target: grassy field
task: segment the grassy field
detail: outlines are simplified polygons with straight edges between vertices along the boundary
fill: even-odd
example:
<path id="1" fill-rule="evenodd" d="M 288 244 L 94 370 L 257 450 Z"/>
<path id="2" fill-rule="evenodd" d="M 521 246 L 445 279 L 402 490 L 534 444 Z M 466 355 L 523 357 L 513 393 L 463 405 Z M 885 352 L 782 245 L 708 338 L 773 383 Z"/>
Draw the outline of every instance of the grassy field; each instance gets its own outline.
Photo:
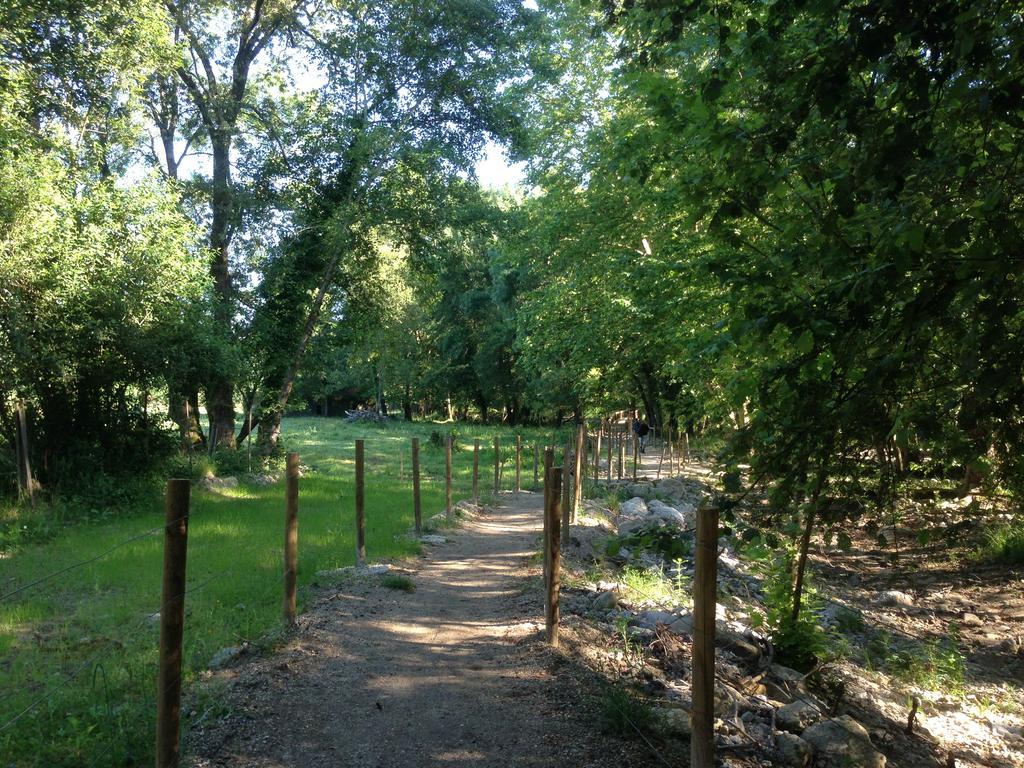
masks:
<path id="1" fill-rule="evenodd" d="M 162 552 L 162 498 L 156 490 L 148 501 L 112 522 L 69 525 L 48 542 L 0 554 L 0 596 L 0 633 L 0 763 L 4 766 L 122 766 L 151 764 Z M 300 452 L 304 473 L 300 485 L 299 532 L 299 599 L 317 571 L 354 563 L 354 439 L 366 439 L 367 552 L 370 560 L 416 555 L 420 546 L 408 536 L 413 520 L 410 468 L 410 437 L 420 437 L 424 518 L 444 511 L 444 451 L 429 439 L 454 429 L 456 440 L 453 481 L 455 500 L 471 496 L 473 438 L 481 438 L 480 490 L 486 496 L 493 485 L 493 437 L 503 442 L 503 489 L 514 487 L 514 431 L 469 425 L 418 424 L 352 425 L 334 419 L 288 418 L 284 425 L 285 448 Z M 189 539 L 185 642 L 185 721 L 215 713 L 216 697 L 191 684 L 219 649 L 245 642 L 257 649 L 270 647 L 282 637 L 280 613 L 284 498 L 283 483 L 261 486 L 243 484 L 218 494 L 193 488 Z M 522 487 L 533 485 L 533 445 L 565 438 L 536 430 L 519 430 L 524 442 Z M 69 567 L 68 571 L 32 587 L 32 582 Z"/>

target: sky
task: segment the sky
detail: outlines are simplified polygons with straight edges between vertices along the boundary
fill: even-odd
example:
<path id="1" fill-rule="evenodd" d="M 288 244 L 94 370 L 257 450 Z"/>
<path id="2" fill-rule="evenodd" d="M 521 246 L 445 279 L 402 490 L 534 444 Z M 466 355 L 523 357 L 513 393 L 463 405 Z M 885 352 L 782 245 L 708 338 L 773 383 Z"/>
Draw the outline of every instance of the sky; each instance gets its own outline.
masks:
<path id="1" fill-rule="evenodd" d="M 476 173 L 481 186 L 485 188 L 499 189 L 522 184 L 524 164 L 518 163 L 510 164 L 505 156 L 503 149 L 492 141 L 488 141 L 485 148 L 485 155 L 475 166 Z"/>

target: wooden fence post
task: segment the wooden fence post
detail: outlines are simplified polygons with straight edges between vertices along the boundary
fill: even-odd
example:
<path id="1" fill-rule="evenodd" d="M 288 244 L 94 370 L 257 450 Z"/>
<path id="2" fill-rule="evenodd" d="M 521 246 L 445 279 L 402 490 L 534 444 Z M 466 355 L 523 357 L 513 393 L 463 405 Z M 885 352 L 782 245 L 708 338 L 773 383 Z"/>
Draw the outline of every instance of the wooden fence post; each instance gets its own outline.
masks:
<path id="1" fill-rule="evenodd" d="M 576 439 L 576 450 L 573 468 L 573 492 L 570 519 L 572 523 L 576 523 L 578 510 L 582 498 L 583 476 L 583 471 L 585 467 L 584 454 L 585 456 L 585 423 L 581 421 L 577 428 Z"/>
<path id="2" fill-rule="evenodd" d="M 415 529 L 417 537 L 422 534 L 422 517 L 421 500 L 420 477 L 419 446 L 419 438 L 413 437 L 411 442 L 412 458 L 413 494 Z"/>
<path id="3" fill-rule="evenodd" d="M 561 545 L 563 549 L 568 547 L 570 534 L 570 521 L 573 489 L 573 480 L 570 469 L 572 465 L 572 439 L 567 441 L 563 457 L 563 465 L 561 471 L 562 484 L 561 495 Z"/>
<path id="4" fill-rule="evenodd" d="M 294 624 L 296 613 L 296 589 L 298 536 L 297 525 L 299 482 L 299 453 L 289 452 L 286 459 L 286 507 L 285 522 L 283 592 L 283 619 L 288 624 Z"/>
<path id="5" fill-rule="evenodd" d="M 620 431 L 618 438 L 617 476 L 617 479 L 621 480 L 623 479 L 625 458 L 625 434 Z"/>
<path id="6" fill-rule="evenodd" d="M 547 610 L 547 602 L 548 596 L 546 588 L 548 581 L 550 550 L 549 531 L 550 525 L 549 510 L 551 503 L 552 486 L 549 481 L 550 470 L 554 463 L 554 448 L 545 446 L 544 457 L 543 515 L 543 548 L 543 573 L 545 588 L 545 614 Z"/>
<path id="7" fill-rule="evenodd" d="M 472 489 L 474 505 L 479 505 L 479 467 L 480 445 L 480 438 L 475 438 L 474 443 L 473 470 L 472 483 Z"/>
<path id="8" fill-rule="evenodd" d="M 494 494 L 498 494 L 500 487 L 500 442 L 498 437 L 494 437 Z"/>
<path id="9" fill-rule="evenodd" d="M 546 550 L 547 554 L 545 616 L 547 642 L 556 647 L 558 646 L 559 611 L 560 555 L 560 528 L 562 515 L 560 493 L 564 484 L 563 475 L 563 468 L 551 466 L 546 472 L 546 486 L 551 491 L 546 491 L 545 497 L 548 501 L 545 510 L 548 523 L 546 529 Z"/>
<path id="10" fill-rule="evenodd" d="M 366 559 L 365 536 L 365 510 L 364 477 L 364 442 L 361 438 L 355 441 L 355 483 L 356 529 L 357 565 L 365 565 Z"/>
<path id="11" fill-rule="evenodd" d="M 694 602 L 694 625 L 692 659 L 691 766 L 695 768 L 712 768 L 714 764 L 714 730 L 715 650 L 718 528 L 719 512 L 718 507 L 702 505 L 697 514 L 697 528 L 693 592 Z"/>
<path id="12" fill-rule="evenodd" d="M 669 451 L 668 460 L 668 476 L 673 477 L 675 473 L 674 470 L 674 446 L 672 432 L 671 428 L 668 429 L 668 447 Z"/>
<path id="13" fill-rule="evenodd" d="M 180 762 L 180 711 L 184 601 L 186 589 L 186 570 L 190 485 L 188 479 L 172 479 L 167 482 L 165 498 L 165 527 L 160 632 L 159 662 L 157 689 L 156 768 L 177 768 Z"/>
<path id="14" fill-rule="evenodd" d="M 656 479 L 660 479 L 663 464 L 665 457 L 665 443 L 664 436 L 660 445 L 659 460 L 656 475 Z"/>
<path id="15" fill-rule="evenodd" d="M 445 442 L 445 489 L 446 511 L 446 520 L 451 521 L 453 517 L 452 496 L 452 436 L 448 435 Z"/>
<path id="16" fill-rule="evenodd" d="M 521 490 L 521 436 L 517 434 L 516 439 L 515 466 L 515 492 L 520 494 Z"/>
<path id="17" fill-rule="evenodd" d="M 606 450 L 607 454 L 607 478 L 610 484 L 613 478 L 613 461 L 612 457 L 613 453 L 613 433 L 610 419 L 608 425 L 607 446 Z"/>

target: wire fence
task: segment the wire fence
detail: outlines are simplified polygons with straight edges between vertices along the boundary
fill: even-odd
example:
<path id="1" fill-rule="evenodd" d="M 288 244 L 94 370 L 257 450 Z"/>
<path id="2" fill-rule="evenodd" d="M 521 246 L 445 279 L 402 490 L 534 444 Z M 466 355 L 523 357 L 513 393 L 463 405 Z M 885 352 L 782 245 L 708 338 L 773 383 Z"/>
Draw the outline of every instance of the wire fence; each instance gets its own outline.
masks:
<path id="1" fill-rule="evenodd" d="M 579 443 L 573 430 L 561 430 L 524 439 L 525 435 L 515 436 L 509 441 L 481 441 L 477 450 L 472 443 L 457 437 L 453 439 L 452 470 L 451 476 L 436 468 L 438 456 L 431 456 L 434 467 L 420 466 L 419 484 L 435 492 L 450 483 L 446 489 L 457 488 L 460 495 L 468 495 L 474 486 L 484 500 L 492 493 L 539 491 L 543 483 L 543 465 L 545 448 L 553 447 L 556 463 L 569 464 L 577 444 L 582 445 L 581 475 L 593 482 L 609 474 L 608 456 L 615 462 L 616 456 L 605 448 L 613 442 L 616 450 L 632 457 L 632 436 L 619 425 L 602 424 L 584 432 Z M 35 712 L 54 705 L 55 700 L 91 671 L 93 690 L 101 677 L 105 688 L 109 688 L 107 661 L 116 651 L 150 644 L 166 605 L 196 595 L 218 580 L 245 568 L 242 564 L 233 562 L 192 584 L 178 594 L 163 597 L 157 609 L 144 612 L 142 618 L 127 629 L 105 639 L 100 646 L 61 674 L 60 679 L 48 685 L 0 723 L 0 737 L 10 734 Z M 60 583 L 131 545 L 169 531 L 194 517 L 188 510 L 162 523 L 122 539 L 94 554 L 15 586 L 0 594 L 0 607 L 14 603 L 31 591 L 56 582 Z M 384 446 L 369 456 L 368 468 L 377 481 L 384 478 L 409 491 L 412 506 L 413 471 L 409 445 L 401 446 L 396 450 Z M 674 444 L 664 435 L 650 444 L 661 452 L 663 465 L 666 451 L 672 451 L 677 472 L 685 463 L 686 451 L 682 444 Z M 189 670 L 180 666 L 168 684 L 177 685 Z M 641 466 L 644 475 L 653 476 L 652 461 Z M 160 696 L 168 691 L 153 687 L 149 689 Z M 186 618 L 185 633 L 195 630 Z M 91 764 L 98 764 L 103 757 L 99 754 Z M 174 650 L 181 659 L 181 647 Z M 194 557 L 194 551 L 189 551 L 190 562 Z"/>

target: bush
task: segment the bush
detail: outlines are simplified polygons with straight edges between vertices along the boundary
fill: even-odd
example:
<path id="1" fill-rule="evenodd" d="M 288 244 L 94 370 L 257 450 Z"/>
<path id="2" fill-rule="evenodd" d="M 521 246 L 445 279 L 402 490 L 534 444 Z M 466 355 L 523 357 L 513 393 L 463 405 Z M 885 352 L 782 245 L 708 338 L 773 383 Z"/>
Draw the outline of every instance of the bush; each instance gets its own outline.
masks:
<path id="1" fill-rule="evenodd" d="M 1012 565 L 1024 565 L 1024 521 L 1019 520 L 993 528 L 986 532 L 984 542 L 980 552 L 981 558 Z"/>
<path id="2" fill-rule="evenodd" d="M 792 553 L 786 552 L 775 557 L 764 569 L 765 615 L 752 614 L 752 619 L 755 626 L 762 623 L 769 629 L 779 662 L 803 672 L 809 671 L 828 653 L 828 645 L 826 635 L 818 624 L 815 615 L 820 606 L 809 573 L 805 572 L 800 615 L 794 620 L 792 614 L 794 592 L 792 578 L 793 558 Z"/>
<path id="3" fill-rule="evenodd" d="M 599 708 L 601 728 L 606 733 L 621 736 L 635 736 L 651 732 L 656 724 L 656 714 L 650 705 L 635 694 L 623 687 L 610 684 L 601 698 Z"/>

